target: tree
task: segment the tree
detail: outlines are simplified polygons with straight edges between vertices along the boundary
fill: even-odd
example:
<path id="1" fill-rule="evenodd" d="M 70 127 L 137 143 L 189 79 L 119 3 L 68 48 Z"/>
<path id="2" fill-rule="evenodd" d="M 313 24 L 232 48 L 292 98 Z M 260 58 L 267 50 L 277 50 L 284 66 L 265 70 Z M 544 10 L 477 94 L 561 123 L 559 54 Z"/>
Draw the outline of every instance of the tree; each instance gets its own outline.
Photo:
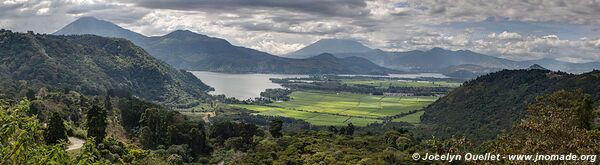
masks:
<path id="1" fill-rule="evenodd" d="M 338 132 L 338 129 L 337 128 L 333 126 L 329 126 L 328 129 L 329 131 L 335 134 L 339 133 Z"/>
<path id="2" fill-rule="evenodd" d="M 493 152 L 504 154 L 526 154 L 537 153 L 541 154 L 560 153 L 600 153 L 600 141 L 600 131 L 590 129 L 589 126 L 591 118 L 582 116 L 592 113 L 593 105 L 589 95 L 581 95 L 582 91 L 574 92 L 570 92 L 562 90 L 554 93 L 538 97 L 535 102 L 529 105 L 526 118 L 514 126 L 509 133 L 501 136 L 495 141 Z M 549 164 L 556 164 L 551 162 Z"/>
<path id="3" fill-rule="evenodd" d="M 109 94 L 108 93 L 105 97 L 104 103 L 104 107 L 107 112 L 112 112 L 112 106 L 111 99 Z"/>
<path id="4" fill-rule="evenodd" d="M 33 89 L 28 89 L 26 93 L 26 96 L 28 100 L 34 100 L 36 99 L 35 95 L 36 95 L 35 91 L 31 90 Z"/>
<path id="5" fill-rule="evenodd" d="M 274 138 L 278 138 L 282 136 L 282 127 L 283 121 L 279 119 L 274 119 L 271 123 L 269 129 L 269 131 Z"/>
<path id="6" fill-rule="evenodd" d="M 355 127 L 352 123 L 348 123 L 348 124 L 345 130 L 346 135 L 353 135 L 354 133 Z"/>
<path id="7" fill-rule="evenodd" d="M 32 102 L 29 106 L 29 110 L 27 112 L 28 115 L 31 116 L 38 115 L 40 111 L 38 107 L 39 106 L 37 106 L 33 103 Z"/>
<path id="8" fill-rule="evenodd" d="M 54 112 L 51 117 L 48 124 L 48 127 L 45 132 L 45 139 L 46 143 L 51 144 L 56 144 L 60 143 L 61 140 L 67 141 L 68 140 L 66 130 L 64 123 L 64 121 L 60 114 L 56 112 Z"/>
<path id="9" fill-rule="evenodd" d="M 79 155 L 75 158 L 74 162 L 77 164 L 94 164 L 95 162 L 99 162 L 100 154 L 96 146 L 97 139 L 96 141 L 94 137 L 92 137 L 87 139 L 85 143 L 84 143 Z"/>
<path id="10" fill-rule="evenodd" d="M 140 130 L 140 139 L 141 143 L 145 148 L 154 149 L 157 145 L 157 141 L 155 140 L 155 136 L 152 132 L 150 128 L 147 126 L 143 126 Z"/>
<path id="11" fill-rule="evenodd" d="M 189 134 L 190 136 L 189 145 L 194 155 L 204 154 L 208 154 L 210 151 L 210 147 L 209 147 L 207 142 L 206 135 L 203 128 L 201 127 L 199 128 L 193 128 L 191 129 Z"/>
<path id="12" fill-rule="evenodd" d="M 107 124 L 106 120 L 107 116 L 106 111 L 102 108 L 96 105 L 94 105 L 89 111 L 88 109 L 87 118 L 87 126 L 88 128 L 87 133 L 88 137 L 95 137 L 96 144 L 97 144 L 101 143 L 104 138 L 106 134 L 106 130 Z"/>

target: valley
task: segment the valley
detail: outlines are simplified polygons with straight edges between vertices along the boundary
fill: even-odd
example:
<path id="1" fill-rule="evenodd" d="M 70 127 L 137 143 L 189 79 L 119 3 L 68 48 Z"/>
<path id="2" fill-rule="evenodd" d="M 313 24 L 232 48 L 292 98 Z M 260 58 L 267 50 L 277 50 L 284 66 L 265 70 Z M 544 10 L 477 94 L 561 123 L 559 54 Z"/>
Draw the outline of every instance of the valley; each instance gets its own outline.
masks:
<path id="1" fill-rule="evenodd" d="M 279 116 L 301 119 L 315 125 L 330 126 L 342 126 L 351 123 L 358 126 L 364 126 L 376 122 L 380 123 L 387 117 L 402 114 L 400 118 L 406 115 L 412 114 L 436 100 L 438 98 L 431 96 L 379 96 L 345 93 L 335 93 L 315 91 L 297 91 L 290 94 L 290 101 L 286 101 L 276 102 L 264 105 L 245 105 L 233 104 L 230 106 L 248 109 L 257 112 L 256 115 Z M 394 120 L 399 122 L 404 120 Z"/>
<path id="2" fill-rule="evenodd" d="M 148 165 L 245 164 L 283 165 L 350 164 L 354 165 L 439 164 L 597 164 L 600 151 L 600 45 L 596 3 L 531 1 L 506 2 L 376 1 L 127 1 L 0 1 L 0 146 L 0 164 L 66 164 L 70 165 L 107 164 Z M 435 160 L 440 155 L 475 155 L 498 155 L 498 160 Z M 510 155 L 536 155 L 536 161 L 513 159 Z M 579 160 L 559 160 L 551 157 L 574 154 Z"/>

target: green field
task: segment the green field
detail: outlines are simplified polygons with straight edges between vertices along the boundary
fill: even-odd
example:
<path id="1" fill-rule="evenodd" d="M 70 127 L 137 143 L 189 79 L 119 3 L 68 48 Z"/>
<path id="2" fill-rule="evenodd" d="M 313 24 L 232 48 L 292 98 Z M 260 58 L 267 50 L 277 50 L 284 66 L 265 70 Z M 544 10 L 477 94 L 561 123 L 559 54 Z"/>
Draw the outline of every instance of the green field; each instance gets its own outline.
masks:
<path id="1" fill-rule="evenodd" d="M 346 80 L 342 80 L 342 84 L 353 85 L 364 85 L 378 87 L 382 88 L 397 87 L 457 87 L 461 85 L 461 83 L 457 83 L 441 81 L 432 82 L 426 81 L 416 81 L 394 80 L 358 80 L 344 79 Z"/>
<path id="2" fill-rule="evenodd" d="M 382 121 L 377 118 L 408 112 L 412 110 L 419 109 L 431 103 L 437 99 L 436 97 L 426 96 L 395 97 L 387 96 L 376 96 L 359 94 L 345 93 L 310 92 L 298 91 L 291 94 L 291 101 L 280 102 L 272 103 L 267 106 L 253 105 L 231 105 L 236 107 L 245 108 L 250 110 L 257 111 L 259 115 L 276 116 L 280 116 L 301 119 L 315 125 L 345 125 L 350 122 L 359 126 L 364 126 L 370 123 Z"/>
<path id="3" fill-rule="evenodd" d="M 391 121 L 398 122 L 407 122 L 412 124 L 416 124 L 420 123 L 420 117 L 423 115 L 424 111 L 419 111 L 417 112 L 406 116 L 400 117 L 402 118 L 397 118 Z"/>

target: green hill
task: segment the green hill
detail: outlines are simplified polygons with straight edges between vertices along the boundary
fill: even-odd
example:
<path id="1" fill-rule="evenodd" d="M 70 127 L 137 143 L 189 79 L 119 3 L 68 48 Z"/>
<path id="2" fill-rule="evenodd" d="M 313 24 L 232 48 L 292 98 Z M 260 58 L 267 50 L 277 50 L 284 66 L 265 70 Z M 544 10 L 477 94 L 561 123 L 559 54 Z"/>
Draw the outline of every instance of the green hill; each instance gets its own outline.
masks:
<path id="1" fill-rule="evenodd" d="M 100 37 L 91 35 L 71 36 L 62 36 L 44 35 L 29 33 L 14 33 L 3 29 L 0 33 L 0 74 L 2 87 L 0 92 L 3 97 L 13 97 L 22 94 L 24 90 L 37 90 L 43 87 L 58 89 L 70 89 L 93 95 L 102 94 L 111 89 L 125 90 L 142 99 L 160 102 L 171 102 L 183 100 L 187 98 L 202 98 L 210 88 L 204 84 L 190 73 L 178 70 L 152 57 L 141 48 L 126 40 L 120 39 Z"/>
<path id="2" fill-rule="evenodd" d="M 423 123 L 429 124 L 426 130 L 438 137 L 449 137 L 453 135 L 464 135 L 471 138 L 478 139 L 488 139 L 495 138 L 502 130 L 510 128 L 515 122 L 525 117 L 527 105 L 533 101 L 536 97 L 563 89 L 570 90 L 582 89 L 583 92 L 591 95 L 596 100 L 600 99 L 600 71 L 595 71 L 578 75 L 569 74 L 538 69 L 528 69 L 526 70 L 505 70 L 485 75 L 473 80 L 467 82 L 447 95 L 425 108 L 425 112 L 421 119 Z"/>

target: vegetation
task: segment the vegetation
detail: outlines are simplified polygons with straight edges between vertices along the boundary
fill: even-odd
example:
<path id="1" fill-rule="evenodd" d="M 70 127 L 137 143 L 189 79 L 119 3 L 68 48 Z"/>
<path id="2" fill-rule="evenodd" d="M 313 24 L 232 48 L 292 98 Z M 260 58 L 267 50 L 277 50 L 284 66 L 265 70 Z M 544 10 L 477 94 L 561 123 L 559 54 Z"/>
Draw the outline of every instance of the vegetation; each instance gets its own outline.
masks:
<path id="1" fill-rule="evenodd" d="M 523 154 L 546 153 L 548 147 L 560 152 L 580 154 L 599 154 L 597 140 L 600 136 L 598 126 L 594 121 L 598 120 L 598 114 L 594 112 L 593 95 L 580 95 L 580 91 L 569 92 L 561 91 L 540 97 L 529 106 L 527 116 L 510 131 L 479 146 L 474 146 L 470 140 L 462 137 L 445 139 L 431 138 L 422 139 L 412 133 L 421 128 L 399 123 L 371 124 L 364 127 L 356 127 L 354 122 L 343 125 L 327 127 L 313 127 L 295 119 L 251 115 L 242 111 L 233 114 L 234 110 L 216 106 L 212 109 L 219 114 L 210 118 L 210 124 L 206 124 L 199 120 L 194 120 L 185 115 L 162 106 L 129 97 L 97 97 L 84 96 L 76 97 L 82 102 L 67 102 L 63 100 L 78 94 L 74 91 L 65 92 L 48 91 L 47 96 L 43 97 L 36 96 L 36 101 L 43 104 L 34 106 L 27 99 L 17 104 L 9 100 L 0 104 L 0 123 L 5 131 L 0 134 L 0 150 L 1 164 L 37 164 L 42 163 L 69 164 L 173 164 L 195 163 L 206 164 L 301 164 L 324 163 L 359 164 L 428 164 L 437 162 L 414 161 L 410 156 L 414 153 L 464 153 L 477 151 L 504 154 Z M 100 116 L 106 112 L 106 137 L 99 141 L 89 131 L 87 141 L 81 149 L 75 153 L 68 153 L 63 149 L 65 143 L 47 145 L 43 138 L 44 130 L 40 121 L 52 122 L 59 113 L 53 113 L 50 118 L 40 120 L 37 115 L 29 116 L 29 107 L 42 107 L 50 103 L 61 104 L 65 107 L 79 105 L 88 111 L 83 123 L 96 123 L 88 116 Z M 115 136 L 118 127 L 114 124 L 122 125 L 129 137 L 125 138 Z M 105 106 L 109 101 L 113 111 L 102 112 Z M 115 118 L 119 121 L 140 119 L 136 122 L 116 122 L 109 118 Z M 47 100 L 47 97 L 65 95 L 55 100 Z M 89 114 L 94 109 L 98 114 Z M 84 100 L 99 100 L 90 102 Z"/>
<path id="2" fill-rule="evenodd" d="M 64 142 L 68 141 L 67 136 L 67 131 L 64 124 L 64 121 L 60 115 L 56 112 L 55 112 L 50 119 L 48 125 L 48 127 L 45 132 L 44 136 L 46 143 L 51 144 L 57 144 L 61 142 L 61 141 Z"/>
<path id="3" fill-rule="evenodd" d="M 282 136 L 282 132 L 281 131 L 283 127 L 282 128 L 283 122 L 283 121 L 278 119 L 274 119 L 276 120 L 273 120 L 269 128 L 269 131 L 272 137 L 277 138 Z"/>
<path id="4" fill-rule="evenodd" d="M 425 108 L 425 112 L 421 118 L 422 123 L 430 125 L 423 129 L 424 132 L 432 132 L 438 137 L 450 137 L 454 135 L 464 135 L 470 138 L 482 140 L 495 138 L 501 131 L 509 128 L 526 115 L 526 106 L 533 101 L 537 96 L 562 89 L 571 89 L 582 88 L 586 92 L 590 92 L 596 99 L 600 97 L 600 92 L 596 92 L 599 80 L 597 76 L 600 72 L 592 72 L 580 75 L 570 75 L 565 73 L 555 72 L 544 70 L 533 69 L 531 70 L 506 70 L 482 76 L 474 80 L 469 81 L 460 87 L 450 93 L 445 97 L 439 99 Z M 572 84 L 572 82 L 580 82 L 576 84 Z M 567 87 L 563 84 L 569 84 Z"/>
<path id="5" fill-rule="evenodd" d="M 0 164 L 443 164 L 444 162 L 416 161 L 411 158 L 412 153 L 459 154 L 463 153 L 524 154 L 561 154 L 600 155 L 600 110 L 596 101 L 600 99 L 600 70 L 576 75 L 537 69 L 503 71 L 482 76 L 466 83 L 440 99 L 430 95 L 445 94 L 444 90 L 454 88 L 447 84 L 400 83 L 377 79 L 366 81 L 354 79 L 333 79 L 315 76 L 306 81 L 295 79 L 275 80 L 293 88 L 266 91 L 262 94 L 265 99 L 248 104 L 226 104 L 230 102 L 245 103 L 237 100 L 211 100 L 205 94 L 206 88 L 197 80 L 193 80 L 184 72 L 175 70 L 155 60 L 127 41 L 90 36 L 56 36 L 15 33 L 0 29 L 1 53 L 0 93 Z M 66 151 L 69 135 L 86 139 L 82 148 Z M 412 94 L 425 96 L 393 96 L 385 93 L 392 91 L 402 93 L 412 90 L 425 92 Z M 183 112 L 174 110 L 172 105 L 179 108 L 192 106 L 196 108 Z M 513 162 L 504 160 L 496 163 L 513 164 L 526 164 L 532 162 Z M 540 164 L 583 163 L 546 161 Z M 194 102 L 190 104 L 172 104 L 182 100 Z M 491 163 L 459 161 L 455 164 Z M 326 91 L 308 91 L 304 89 L 322 89 Z"/>
<path id="6" fill-rule="evenodd" d="M 129 92 L 136 96 L 146 100 L 167 103 L 188 103 L 195 99 L 206 98 L 206 92 L 209 88 L 190 73 L 183 71 L 177 70 L 151 56 L 139 47 L 126 40 L 88 35 L 78 36 L 58 36 L 27 33 L 16 33 L 2 29 L 0 33 L 0 47 L 1 52 L 0 57 L 0 70 L 4 71 L 0 75 L 0 97 L 4 98 L 19 99 L 15 96 L 22 96 L 26 92 L 30 98 L 38 89 L 45 88 L 56 90 L 73 90 L 90 95 L 105 95 L 110 90 Z"/>
<path id="7" fill-rule="evenodd" d="M 581 91 L 566 91 L 562 90 L 557 92 L 538 97 L 535 102 L 530 105 L 527 110 L 528 114 L 524 119 L 513 127 L 509 133 L 500 136 L 494 141 L 492 149 L 494 152 L 502 154 L 529 154 L 533 153 L 546 154 L 567 153 L 582 154 L 594 154 L 596 155 L 600 153 L 600 141 L 600 130 L 592 130 L 592 119 L 599 116 L 593 114 L 594 106 L 590 95 L 581 95 Z M 550 161 L 551 165 L 559 161 Z M 552 147 L 552 151 L 547 149 Z"/>
<path id="8" fill-rule="evenodd" d="M 359 85 L 371 86 L 379 88 L 385 88 L 385 89 L 397 87 L 457 87 L 461 85 L 461 83 L 456 83 L 441 81 L 435 81 L 431 82 L 425 81 L 418 81 L 414 80 L 410 81 L 406 80 L 360 80 L 344 79 L 346 80 L 342 80 L 342 84 L 353 85 Z"/>
<path id="9" fill-rule="evenodd" d="M 392 120 L 394 122 L 405 122 L 413 124 L 419 124 L 421 121 L 420 117 L 424 114 L 424 111 L 417 111 L 417 112 L 400 117 Z"/>
<path id="10" fill-rule="evenodd" d="M 328 76 L 315 76 L 308 78 L 296 78 L 276 79 L 272 79 L 273 82 L 281 84 L 285 87 L 295 90 L 315 90 L 333 92 L 345 92 L 367 94 L 382 95 L 385 93 L 397 93 L 419 96 L 432 96 L 445 94 L 455 88 L 458 84 L 458 82 L 447 82 L 443 80 L 433 79 L 391 79 L 367 77 L 349 77 L 326 75 Z"/>
<path id="11" fill-rule="evenodd" d="M 280 116 L 301 119 L 315 125 L 345 125 L 348 123 L 353 123 L 359 126 L 365 126 L 371 123 L 380 122 L 388 117 L 400 114 L 406 115 L 410 112 L 421 108 L 434 101 L 437 97 L 427 96 L 408 96 L 404 97 L 392 96 L 379 96 L 344 93 L 335 93 L 311 91 L 297 91 L 290 94 L 291 101 L 277 102 L 266 105 L 255 105 L 233 104 L 234 107 L 244 108 L 256 111 L 261 115 L 274 116 Z"/>
<path id="12" fill-rule="evenodd" d="M 287 101 L 290 99 L 289 94 L 293 93 L 292 92 L 291 90 L 287 89 L 276 88 L 274 89 L 267 89 L 263 92 L 260 93 L 260 96 L 271 100 L 278 101 Z"/>
<path id="13" fill-rule="evenodd" d="M 107 114 L 106 110 L 102 108 L 97 105 L 93 105 L 91 109 L 89 111 L 88 109 L 87 118 L 87 136 L 90 137 L 94 137 L 95 139 L 95 143 L 97 144 L 101 143 L 104 139 L 106 135 L 107 119 Z"/>

